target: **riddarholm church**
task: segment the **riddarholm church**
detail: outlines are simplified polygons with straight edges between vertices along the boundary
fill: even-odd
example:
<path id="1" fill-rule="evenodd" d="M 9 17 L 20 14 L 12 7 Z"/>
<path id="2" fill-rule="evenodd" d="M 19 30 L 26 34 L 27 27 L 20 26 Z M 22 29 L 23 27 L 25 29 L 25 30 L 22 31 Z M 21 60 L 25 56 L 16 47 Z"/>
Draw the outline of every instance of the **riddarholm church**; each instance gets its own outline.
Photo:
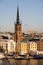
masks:
<path id="1" fill-rule="evenodd" d="M 17 16 L 15 26 L 15 30 L 14 37 L 14 41 L 17 43 L 22 41 L 22 27 L 19 17 L 19 9 L 17 5 Z"/>

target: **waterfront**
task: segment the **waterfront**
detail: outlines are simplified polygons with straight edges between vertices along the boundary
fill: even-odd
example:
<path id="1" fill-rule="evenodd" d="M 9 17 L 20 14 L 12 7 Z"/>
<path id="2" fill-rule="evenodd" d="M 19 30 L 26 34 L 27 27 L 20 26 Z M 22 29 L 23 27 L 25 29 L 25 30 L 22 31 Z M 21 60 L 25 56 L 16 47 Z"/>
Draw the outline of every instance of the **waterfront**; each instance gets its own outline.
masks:
<path id="1" fill-rule="evenodd" d="M 43 59 L 33 59 L 25 60 L 21 60 L 9 59 L 3 59 L 5 60 L 0 60 L 0 65 L 43 65 Z"/>

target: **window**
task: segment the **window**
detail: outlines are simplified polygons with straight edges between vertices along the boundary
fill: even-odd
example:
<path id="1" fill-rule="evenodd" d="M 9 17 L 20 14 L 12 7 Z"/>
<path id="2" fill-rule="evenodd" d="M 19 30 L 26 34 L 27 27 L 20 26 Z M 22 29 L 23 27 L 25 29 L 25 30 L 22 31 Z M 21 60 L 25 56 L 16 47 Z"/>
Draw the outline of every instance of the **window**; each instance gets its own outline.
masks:
<path id="1" fill-rule="evenodd" d="M 21 31 L 21 27 L 19 27 L 19 31 Z"/>
<path id="2" fill-rule="evenodd" d="M 19 33 L 20 35 L 20 32 Z"/>
<path id="3" fill-rule="evenodd" d="M 16 32 L 17 30 L 17 25 L 15 28 Z"/>

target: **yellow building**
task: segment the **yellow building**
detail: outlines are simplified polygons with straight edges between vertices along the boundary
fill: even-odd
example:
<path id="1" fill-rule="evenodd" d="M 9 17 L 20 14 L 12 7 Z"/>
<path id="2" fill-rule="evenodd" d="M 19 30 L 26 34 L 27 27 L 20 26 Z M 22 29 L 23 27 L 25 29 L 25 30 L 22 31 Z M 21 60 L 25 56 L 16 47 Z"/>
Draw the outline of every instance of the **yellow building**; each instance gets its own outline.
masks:
<path id="1" fill-rule="evenodd" d="M 22 42 L 21 45 L 21 54 L 26 54 L 27 52 L 27 45 L 29 44 L 25 43 Z"/>
<path id="2" fill-rule="evenodd" d="M 31 51 L 32 50 L 33 51 L 37 50 L 37 43 L 33 42 L 29 42 L 30 50 Z"/>
<path id="3" fill-rule="evenodd" d="M 16 47 L 17 52 L 21 55 L 23 55 L 27 54 L 28 50 L 27 51 L 28 47 L 28 43 L 24 42 L 21 42 L 17 44 L 17 49 Z"/>
<path id="4" fill-rule="evenodd" d="M 30 53 L 30 51 L 36 51 L 37 49 L 37 43 L 35 42 L 19 42 L 21 43 L 17 43 L 16 46 L 16 52 L 20 55 L 25 55 Z"/>

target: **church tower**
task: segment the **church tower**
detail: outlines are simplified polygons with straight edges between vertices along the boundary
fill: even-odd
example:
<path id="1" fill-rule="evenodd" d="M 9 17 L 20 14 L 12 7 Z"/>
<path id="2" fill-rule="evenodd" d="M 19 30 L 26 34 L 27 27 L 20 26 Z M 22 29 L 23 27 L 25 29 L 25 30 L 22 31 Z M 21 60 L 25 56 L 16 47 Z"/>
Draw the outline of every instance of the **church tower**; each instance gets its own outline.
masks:
<path id="1" fill-rule="evenodd" d="M 17 16 L 16 20 L 15 27 L 14 39 L 16 43 L 22 41 L 22 26 L 20 22 L 19 15 L 19 9 L 17 5 Z"/>

